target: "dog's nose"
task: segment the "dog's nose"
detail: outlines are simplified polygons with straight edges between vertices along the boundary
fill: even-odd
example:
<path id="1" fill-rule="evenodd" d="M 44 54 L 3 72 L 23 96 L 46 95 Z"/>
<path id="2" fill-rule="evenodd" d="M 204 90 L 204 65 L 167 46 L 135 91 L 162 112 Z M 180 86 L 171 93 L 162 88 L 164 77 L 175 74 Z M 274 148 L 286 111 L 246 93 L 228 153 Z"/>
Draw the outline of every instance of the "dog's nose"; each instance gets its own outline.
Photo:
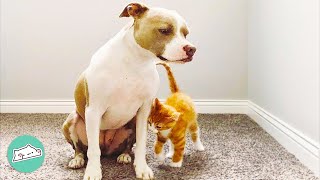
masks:
<path id="1" fill-rule="evenodd" d="M 183 47 L 183 49 L 189 57 L 192 57 L 196 51 L 196 48 L 192 46 L 188 45 L 187 45 Z"/>

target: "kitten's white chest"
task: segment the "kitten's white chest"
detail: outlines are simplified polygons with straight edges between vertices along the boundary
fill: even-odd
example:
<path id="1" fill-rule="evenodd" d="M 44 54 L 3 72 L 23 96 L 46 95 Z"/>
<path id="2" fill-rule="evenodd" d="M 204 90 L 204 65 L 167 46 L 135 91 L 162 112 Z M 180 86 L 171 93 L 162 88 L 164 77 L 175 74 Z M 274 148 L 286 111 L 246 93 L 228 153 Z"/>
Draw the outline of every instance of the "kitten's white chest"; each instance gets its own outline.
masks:
<path id="1" fill-rule="evenodd" d="M 171 129 L 167 129 L 169 130 L 164 130 L 159 133 L 164 137 L 168 137 L 171 131 Z"/>

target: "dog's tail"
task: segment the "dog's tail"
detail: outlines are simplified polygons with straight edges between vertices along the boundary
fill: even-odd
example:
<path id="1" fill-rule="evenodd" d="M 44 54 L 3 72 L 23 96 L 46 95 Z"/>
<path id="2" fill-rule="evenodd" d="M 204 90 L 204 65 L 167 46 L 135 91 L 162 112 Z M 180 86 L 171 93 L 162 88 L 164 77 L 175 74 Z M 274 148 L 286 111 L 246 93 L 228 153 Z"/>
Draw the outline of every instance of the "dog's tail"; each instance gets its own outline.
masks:
<path id="1" fill-rule="evenodd" d="M 175 79 L 172 73 L 171 67 L 168 64 L 164 62 L 162 62 L 160 61 L 155 64 L 164 66 L 167 72 L 169 82 L 170 86 L 171 93 L 174 93 L 179 92 L 179 88 L 178 87 Z"/>

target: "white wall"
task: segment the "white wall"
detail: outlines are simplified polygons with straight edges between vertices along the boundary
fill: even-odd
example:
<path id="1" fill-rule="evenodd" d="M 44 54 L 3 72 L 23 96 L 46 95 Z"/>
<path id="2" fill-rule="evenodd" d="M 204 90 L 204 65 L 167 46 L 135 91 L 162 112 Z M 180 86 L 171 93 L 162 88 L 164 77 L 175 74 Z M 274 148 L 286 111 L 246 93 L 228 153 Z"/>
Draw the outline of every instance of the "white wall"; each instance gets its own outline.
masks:
<path id="1" fill-rule="evenodd" d="M 250 100 L 309 138 L 318 143 L 319 143 L 319 42 L 319 1 L 315 0 L 269 0 L 261 1 L 249 0 L 249 12 L 248 16 L 249 32 L 248 54 L 249 58 L 248 63 L 248 95 Z"/>
<path id="2" fill-rule="evenodd" d="M 119 19 L 118 17 L 126 4 L 132 1 L 115 1 L 99 0 L 95 1 L 35 0 L 22 1 L 18 0 L 3 0 L 1 12 L 2 20 L 1 42 L 2 58 L 3 63 L 1 67 L 1 100 L 10 100 L 72 99 L 74 86 L 78 76 L 89 63 L 91 55 L 123 26 L 130 19 Z M 147 3 L 176 10 L 187 20 L 191 30 L 190 39 L 198 48 L 194 61 L 189 64 L 181 66 L 175 66 L 174 70 L 180 86 L 194 98 L 201 99 L 247 99 L 247 0 L 208 0 L 197 2 L 190 0 L 164 1 L 154 0 Z M 162 86 L 159 93 L 159 97 L 164 97 L 168 91 L 166 76 L 161 68 Z"/>

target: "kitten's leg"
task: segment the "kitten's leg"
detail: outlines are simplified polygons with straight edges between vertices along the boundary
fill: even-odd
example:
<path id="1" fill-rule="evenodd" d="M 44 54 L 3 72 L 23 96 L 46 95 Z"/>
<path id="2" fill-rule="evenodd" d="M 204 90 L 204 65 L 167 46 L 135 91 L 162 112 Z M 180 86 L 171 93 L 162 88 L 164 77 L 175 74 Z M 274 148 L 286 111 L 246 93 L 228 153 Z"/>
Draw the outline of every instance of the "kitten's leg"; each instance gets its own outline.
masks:
<path id="1" fill-rule="evenodd" d="M 200 132 L 197 121 L 196 121 L 190 125 L 189 128 L 191 135 L 191 136 L 195 149 L 199 151 L 203 151 L 204 149 L 204 147 L 200 139 Z"/>
<path id="2" fill-rule="evenodd" d="M 167 158 L 172 158 L 172 157 L 174 153 L 174 146 L 171 140 L 169 138 L 169 151 L 166 155 Z"/>
<path id="3" fill-rule="evenodd" d="M 183 158 L 185 145 L 185 133 L 184 133 L 180 135 L 182 137 L 175 137 L 171 139 L 172 142 L 174 146 L 174 153 L 172 157 L 172 162 L 170 164 L 171 167 L 181 167 L 182 165 Z"/>
<path id="4" fill-rule="evenodd" d="M 159 162 L 160 161 L 162 163 L 163 163 L 165 159 L 164 150 L 163 152 L 163 147 L 167 140 L 167 138 L 162 137 L 159 133 L 157 136 L 157 140 L 155 144 L 154 149 L 155 155 Z"/>

